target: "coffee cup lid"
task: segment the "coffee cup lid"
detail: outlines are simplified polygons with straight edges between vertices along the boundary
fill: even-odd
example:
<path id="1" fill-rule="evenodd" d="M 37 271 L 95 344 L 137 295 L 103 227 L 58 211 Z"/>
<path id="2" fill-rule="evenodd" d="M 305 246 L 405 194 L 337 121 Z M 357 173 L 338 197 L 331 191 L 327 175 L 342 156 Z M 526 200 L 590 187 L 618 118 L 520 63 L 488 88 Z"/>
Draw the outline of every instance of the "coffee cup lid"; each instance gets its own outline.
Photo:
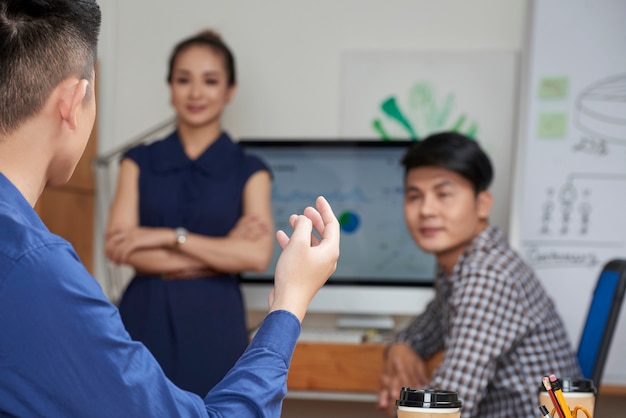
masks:
<path id="1" fill-rule="evenodd" d="M 403 387 L 400 393 L 400 397 L 396 402 L 396 406 L 428 408 L 461 408 L 462 403 L 458 398 L 457 393 L 453 391 L 437 390 L 429 390 L 411 389 L 407 387 Z"/>
<path id="2" fill-rule="evenodd" d="M 579 378 L 558 378 L 557 381 L 561 387 L 563 392 L 589 392 L 596 393 L 596 389 L 594 384 L 591 379 Z M 540 385 L 540 391 L 546 392 L 546 388 L 542 385 Z"/>

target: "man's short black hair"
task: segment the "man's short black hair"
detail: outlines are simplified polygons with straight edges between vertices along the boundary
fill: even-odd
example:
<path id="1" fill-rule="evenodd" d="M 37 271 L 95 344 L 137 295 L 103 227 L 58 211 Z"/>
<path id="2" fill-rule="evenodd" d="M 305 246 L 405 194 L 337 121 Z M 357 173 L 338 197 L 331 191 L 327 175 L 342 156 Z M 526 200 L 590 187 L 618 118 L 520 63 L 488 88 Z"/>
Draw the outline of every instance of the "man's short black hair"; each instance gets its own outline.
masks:
<path id="1" fill-rule="evenodd" d="M 430 136 L 413 144 L 407 151 L 402 160 L 402 164 L 405 168 L 405 175 L 413 168 L 433 166 L 445 168 L 460 175 L 472 183 L 476 194 L 488 189 L 493 178 L 493 169 L 490 159 L 475 140 L 464 135 L 454 132 L 441 132 Z"/>
<path id="2" fill-rule="evenodd" d="M 41 110 L 52 92 L 64 79 L 73 76 L 92 81 L 92 75 L 97 54 L 97 44 L 101 21 L 101 11 L 95 0 L 0 0 L 0 138 L 18 128 L 26 120 Z"/>

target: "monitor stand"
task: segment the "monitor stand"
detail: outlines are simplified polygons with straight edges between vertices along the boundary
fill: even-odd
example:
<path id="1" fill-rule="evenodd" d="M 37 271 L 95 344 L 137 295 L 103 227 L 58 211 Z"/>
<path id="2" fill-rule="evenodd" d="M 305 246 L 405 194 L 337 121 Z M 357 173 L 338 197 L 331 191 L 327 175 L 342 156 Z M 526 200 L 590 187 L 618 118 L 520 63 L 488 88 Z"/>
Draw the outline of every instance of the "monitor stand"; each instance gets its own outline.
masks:
<path id="1" fill-rule="evenodd" d="M 374 314 L 341 314 L 336 321 L 336 329 L 352 329 L 367 330 L 392 331 L 395 327 L 395 321 L 392 315 Z"/>

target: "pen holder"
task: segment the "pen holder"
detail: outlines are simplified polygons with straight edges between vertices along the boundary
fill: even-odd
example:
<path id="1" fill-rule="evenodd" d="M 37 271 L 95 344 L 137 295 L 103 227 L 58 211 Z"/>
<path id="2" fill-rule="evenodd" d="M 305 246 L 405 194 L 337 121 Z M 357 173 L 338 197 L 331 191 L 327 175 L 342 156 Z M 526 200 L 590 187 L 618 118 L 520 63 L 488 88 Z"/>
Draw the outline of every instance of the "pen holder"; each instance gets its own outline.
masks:
<path id="1" fill-rule="evenodd" d="M 562 393 L 565 400 L 571 409 L 572 405 L 576 405 L 577 411 L 577 415 L 572 412 L 572 418 L 593 418 L 595 406 L 596 394 L 596 389 L 593 380 L 577 378 L 564 378 L 558 380 L 562 389 Z M 545 388 L 542 384 L 539 389 L 539 405 L 545 405 L 549 410 L 553 406 L 552 402 Z M 555 418 L 559 416 L 552 414 Z"/>
<path id="2" fill-rule="evenodd" d="M 573 410 L 570 411 L 572 415 L 572 418 L 593 418 L 593 416 L 585 407 L 581 406 L 575 406 Z M 554 407 L 551 412 L 552 417 L 557 417 L 556 410 Z"/>

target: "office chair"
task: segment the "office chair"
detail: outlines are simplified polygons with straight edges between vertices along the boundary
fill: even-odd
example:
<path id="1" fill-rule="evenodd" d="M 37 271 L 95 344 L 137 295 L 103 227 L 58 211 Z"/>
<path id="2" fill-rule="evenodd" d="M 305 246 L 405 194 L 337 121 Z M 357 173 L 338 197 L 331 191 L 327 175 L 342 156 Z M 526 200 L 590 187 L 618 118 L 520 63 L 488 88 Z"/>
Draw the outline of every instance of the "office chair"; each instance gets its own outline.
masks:
<path id="1" fill-rule="evenodd" d="M 605 364 L 620 311 L 626 287 L 626 259 L 612 259 L 604 266 L 597 281 L 578 348 L 577 356 L 584 377 L 593 380 L 595 387 L 599 388 Z"/>

